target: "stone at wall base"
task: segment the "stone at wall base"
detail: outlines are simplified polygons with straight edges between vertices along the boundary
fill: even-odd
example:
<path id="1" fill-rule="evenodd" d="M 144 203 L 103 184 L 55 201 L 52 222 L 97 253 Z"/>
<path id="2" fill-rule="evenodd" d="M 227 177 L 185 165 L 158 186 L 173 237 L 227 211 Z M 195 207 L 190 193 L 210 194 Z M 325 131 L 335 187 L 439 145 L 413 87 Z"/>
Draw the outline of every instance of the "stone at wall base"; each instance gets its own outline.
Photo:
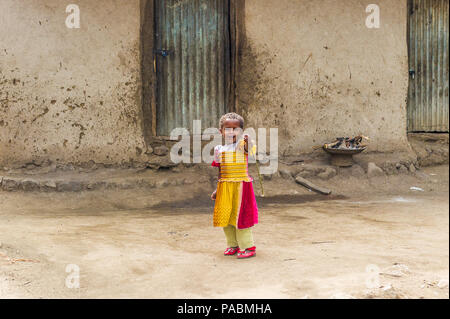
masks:
<path id="1" fill-rule="evenodd" d="M 167 156 L 165 157 L 155 155 L 150 157 L 149 156 L 148 162 L 147 160 L 146 166 L 153 169 L 168 168 L 178 166 L 178 163 L 175 163 L 171 161 L 170 157 Z"/>
<path id="2" fill-rule="evenodd" d="M 373 162 L 369 162 L 371 163 L 368 163 L 368 172 L 367 170 L 368 177 L 372 177 L 383 176 L 384 174 L 383 170 L 374 163 Z"/>
<path id="3" fill-rule="evenodd" d="M 344 167 L 351 167 L 353 164 L 353 155 L 351 154 L 331 154 L 331 163 L 333 166 Z"/>

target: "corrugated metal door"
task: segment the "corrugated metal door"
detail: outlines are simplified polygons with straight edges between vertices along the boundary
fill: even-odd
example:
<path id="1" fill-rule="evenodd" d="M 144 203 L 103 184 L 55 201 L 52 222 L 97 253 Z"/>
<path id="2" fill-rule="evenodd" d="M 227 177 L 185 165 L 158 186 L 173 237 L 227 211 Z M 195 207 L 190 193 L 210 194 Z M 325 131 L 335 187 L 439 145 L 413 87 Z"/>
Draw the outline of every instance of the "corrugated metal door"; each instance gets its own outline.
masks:
<path id="1" fill-rule="evenodd" d="M 410 78 L 408 108 L 408 132 L 448 132 L 449 84 L 449 58 L 448 54 L 449 24 L 448 16 L 449 0 L 409 0 L 409 58 Z"/>
<path id="2" fill-rule="evenodd" d="M 218 118 L 227 111 L 227 101 L 229 86 L 230 52 L 229 21 L 229 0 L 155 0 L 155 64 L 157 75 L 157 134 L 165 136 L 169 135 L 172 129 L 179 127 L 191 129 L 193 120 L 202 120 L 202 127 L 217 127 Z"/>

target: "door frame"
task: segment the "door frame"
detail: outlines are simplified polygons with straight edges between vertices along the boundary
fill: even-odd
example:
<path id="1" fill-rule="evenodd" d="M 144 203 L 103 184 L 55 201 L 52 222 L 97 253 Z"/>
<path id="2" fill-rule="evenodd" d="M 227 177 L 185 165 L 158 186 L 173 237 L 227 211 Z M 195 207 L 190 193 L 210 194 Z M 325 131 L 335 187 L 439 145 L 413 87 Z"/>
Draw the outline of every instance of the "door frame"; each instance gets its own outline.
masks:
<path id="1" fill-rule="evenodd" d="M 411 116 L 412 110 L 411 111 L 412 99 L 412 92 L 414 92 L 414 103 L 417 101 L 415 96 L 418 92 L 428 94 L 431 89 L 431 99 L 436 98 L 433 87 L 432 86 L 438 87 L 437 82 L 430 85 L 427 82 L 427 86 L 422 86 L 425 88 L 425 92 L 421 92 L 422 87 L 418 84 L 414 78 L 417 78 L 418 69 L 411 69 L 414 56 L 412 56 L 412 48 L 419 43 L 416 39 L 411 42 L 411 15 L 415 13 L 414 0 L 406 0 L 407 4 L 406 17 L 407 22 L 406 33 L 408 64 L 408 88 L 406 102 L 406 129 L 407 133 L 448 133 L 448 126 L 446 131 L 441 128 L 435 130 L 427 129 L 423 129 L 411 128 L 411 120 L 414 118 Z M 434 67 L 427 64 L 426 67 L 430 68 L 430 69 Z M 432 10 L 433 4 L 430 4 L 431 8 L 427 8 Z M 445 77 L 445 70 L 442 75 Z M 418 107 L 415 103 L 413 107 Z M 424 66 L 422 64 L 422 72 Z M 432 108 L 430 112 L 434 112 Z M 445 94 L 445 89 L 442 93 Z M 426 40 L 429 40 L 428 36 Z M 436 40 L 433 37 L 432 40 Z M 419 44 L 423 46 L 423 43 Z M 431 108 L 431 105 L 427 106 Z M 444 98 L 443 102 L 445 102 Z M 431 104 L 432 100 L 430 100 Z"/>
<path id="2" fill-rule="evenodd" d="M 153 140 L 169 140 L 170 136 L 158 136 L 156 132 L 157 123 L 156 118 L 157 111 L 156 107 L 157 87 L 157 81 L 155 61 L 156 57 L 154 52 L 155 40 L 155 26 L 156 22 L 155 15 L 155 0 L 140 0 L 140 7 L 141 16 L 140 27 L 140 35 L 141 71 L 142 89 L 141 100 L 143 120 L 143 130 L 145 140 L 148 146 Z M 238 73 L 241 54 L 245 36 L 245 0 L 229 0 L 229 33 L 230 37 L 229 41 L 230 45 L 230 74 L 228 86 L 228 109 L 232 112 L 239 112 L 238 99 Z"/>

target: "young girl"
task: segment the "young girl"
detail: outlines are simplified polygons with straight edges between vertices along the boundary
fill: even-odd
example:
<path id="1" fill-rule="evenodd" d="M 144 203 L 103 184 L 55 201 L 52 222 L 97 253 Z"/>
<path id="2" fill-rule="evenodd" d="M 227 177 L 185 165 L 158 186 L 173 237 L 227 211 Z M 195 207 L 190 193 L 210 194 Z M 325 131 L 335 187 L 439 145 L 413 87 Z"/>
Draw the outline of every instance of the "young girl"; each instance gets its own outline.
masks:
<path id="1" fill-rule="evenodd" d="M 248 175 L 248 153 L 249 147 L 248 136 L 244 135 L 243 140 L 240 140 L 244 126 L 244 121 L 242 117 L 235 113 L 228 113 L 221 117 L 219 124 L 221 133 L 225 138 L 227 144 L 216 146 L 214 150 L 214 159 L 212 166 L 219 167 L 219 177 L 217 189 L 211 194 L 211 199 L 216 201 L 214 209 L 213 225 L 216 227 L 223 227 L 228 246 L 224 253 L 225 256 L 232 256 L 237 254 L 237 258 L 247 258 L 255 256 L 256 250 L 253 239 L 251 227 L 258 223 L 258 210 L 252 183 L 253 179 Z M 251 148 L 251 154 L 255 154 L 256 145 Z"/>

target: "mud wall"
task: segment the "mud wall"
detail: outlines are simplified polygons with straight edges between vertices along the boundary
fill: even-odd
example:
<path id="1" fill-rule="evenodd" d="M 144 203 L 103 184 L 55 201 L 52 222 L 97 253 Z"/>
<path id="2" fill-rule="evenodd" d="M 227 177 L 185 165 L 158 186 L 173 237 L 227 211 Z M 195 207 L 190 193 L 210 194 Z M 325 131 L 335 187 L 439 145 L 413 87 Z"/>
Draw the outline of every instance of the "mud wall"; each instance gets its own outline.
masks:
<path id="1" fill-rule="evenodd" d="M 1 0 L 0 5 L 0 144 L 0 166 L 15 166 L 30 163 L 40 164 L 44 162 L 82 164 L 90 161 L 107 164 L 140 163 L 148 161 L 155 145 L 168 143 L 150 136 L 153 124 L 142 99 L 141 72 L 147 64 L 142 58 L 142 44 L 152 34 L 140 32 L 141 25 L 152 24 L 147 17 L 152 15 L 147 0 L 121 0 L 77 1 L 81 11 L 81 29 L 68 29 L 65 25 L 67 4 L 57 0 Z M 242 0 L 242 20 L 237 76 L 237 110 L 247 117 L 247 127 L 279 127 L 280 153 L 286 155 L 312 152 L 310 148 L 339 136 L 362 134 L 371 137 L 370 150 L 386 152 L 408 148 L 406 133 L 406 100 L 408 76 L 406 37 L 406 1 L 378 0 L 381 11 L 381 29 L 368 29 L 364 23 L 368 14 L 364 10 L 371 1 L 347 0 Z M 144 78 L 146 85 L 152 82 Z"/>
<path id="2" fill-rule="evenodd" d="M 140 82 L 140 5 L 138 0 L 125 1 L 121 0 L 75 1 L 81 11 L 81 29 L 70 29 L 65 26 L 67 2 L 56 0 L 1 0 L 0 8 L 0 165 L 16 165 L 33 162 L 38 164 L 44 161 L 78 164 L 92 160 L 101 163 L 123 163 L 141 160 L 145 147 L 142 125 Z"/>
<path id="3" fill-rule="evenodd" d="M 356 0 L 245 0 L 245 39 L 240 58 L 240 71 L 238 83 L 239 108 L 245 115 L 250 126 L 257 127 L 279 127 L 280 151 L 287 156 L 311 152 L 311 147 L 331 140 L 335 137 L 363 134 L 371 138 L 369 150 L 386 152 L 402 149 L 408 149 L 406 129 L 406 105 L 408 74 L 406 31 L 407 23 L 406 1 L 376 1 L 380 8 L 380 29 L 370 29 L 366 27 L 366 7 L 373 2 Z"/>

